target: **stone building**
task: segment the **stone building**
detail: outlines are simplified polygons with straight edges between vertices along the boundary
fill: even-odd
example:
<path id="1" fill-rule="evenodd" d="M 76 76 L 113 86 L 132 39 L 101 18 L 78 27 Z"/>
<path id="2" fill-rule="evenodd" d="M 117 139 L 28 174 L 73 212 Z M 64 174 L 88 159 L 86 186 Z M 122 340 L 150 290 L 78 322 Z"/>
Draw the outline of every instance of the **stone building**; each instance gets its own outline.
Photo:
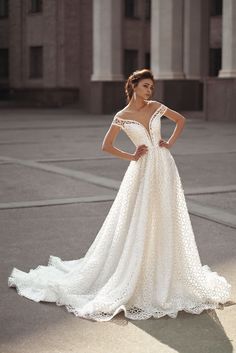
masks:
<path id="1" fill-rule="evenodd" d="M 9 98 L 34 105 L 57 106 L 74 103 L 86 111 L 93 113 L 111 113 L 125 106 L 124 83 L 129 74 L 140 68 L 151 68 L 156 79 L 155 92 L 153 98 L 163 102 L 173 109 L 184 111 L 200 111 L 207 120 L 236 120 L 236 0 L 230 0 L 14 0 L 0 0 L 0 100 Z"/>

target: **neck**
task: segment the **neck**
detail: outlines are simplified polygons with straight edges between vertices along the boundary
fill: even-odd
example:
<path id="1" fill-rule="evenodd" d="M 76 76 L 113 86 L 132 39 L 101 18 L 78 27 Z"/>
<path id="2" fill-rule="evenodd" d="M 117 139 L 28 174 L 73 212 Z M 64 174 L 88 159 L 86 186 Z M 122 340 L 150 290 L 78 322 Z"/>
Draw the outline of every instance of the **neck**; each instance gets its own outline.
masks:
<path id="1" fill-rule="evenodd" d="M 147 105 L 147 102 L 143 99 L 137 99 L 139 98 L 134 99 L 133 96 L 128 106 L 131 107 L 136 110 L 140 110 Z"/>

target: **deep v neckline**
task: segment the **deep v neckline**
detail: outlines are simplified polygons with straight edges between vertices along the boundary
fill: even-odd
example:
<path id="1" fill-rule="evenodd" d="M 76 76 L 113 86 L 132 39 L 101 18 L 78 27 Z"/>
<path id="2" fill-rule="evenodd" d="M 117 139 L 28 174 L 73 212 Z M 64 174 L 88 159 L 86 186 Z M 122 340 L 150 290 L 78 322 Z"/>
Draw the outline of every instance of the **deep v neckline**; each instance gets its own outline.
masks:
<path id="1" fill-rule="evenodd" d="M 119 117 L 117 117 L 121 120 L 129 122 L 133 122 L 143 127 L 147 134 L 151 142 L 152 142 L 151 132 L 150 125 L 151 127 L 151 122 L 152 120 L 155 115 L 163 105 L 162 103 L 153 113 L 149 119 L 148 124 L 148 130 L 144 125 L 144 124 L 136 120 L 132 119 L 124 119 Z"/>

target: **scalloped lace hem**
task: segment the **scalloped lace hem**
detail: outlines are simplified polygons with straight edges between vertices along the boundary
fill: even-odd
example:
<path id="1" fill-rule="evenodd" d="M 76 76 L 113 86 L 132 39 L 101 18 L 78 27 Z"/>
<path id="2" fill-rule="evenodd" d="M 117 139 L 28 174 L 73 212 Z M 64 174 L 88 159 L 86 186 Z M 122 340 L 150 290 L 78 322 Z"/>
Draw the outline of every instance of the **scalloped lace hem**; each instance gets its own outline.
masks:
<path id="1" fill-rule="evenodd" d="M 68 312 L 72 313 L 77 317 L 88 319 L 95 321 L 109 321 L 115 317 L 119 313 L 123 311 L 125 318 L 133 320 L 144 320 L 148 319 L 152 317 L 158 319 L 162 317 L 167 316 L 171 318 L 177 318 L 179 312 L 183 311 L 187 313 L 199 315 L 205 310 L 222 309 L 229 300 L 212 303 L 213 302 L 207 302 L 199 304 L 194 303 L 183 304 L 184 301 L 173 309 L 164 310 L 160 308 L 149 308 L 143 309 L 139 307 L 135 306 L 130 306 L 122 304 L 118 307 L 112 312 L 101 311 L 97 310 L 92 312 L 87 312 L 81 308 L 77 308 L 63 303 L 59 300 L 53 301 L 58 306 L 64 306 Z M 43 302 L 42 297 L 44 291 L 37 290 L 33 290 L 29 288 L 20 289 L 16 283 L 14 282 L 14 278 L 10 277 L 8 283 L 9 287 L 15 287 L 18 294 L 36 302 Z"/>
<path id="2" fill-rule="evenodd" d="M 122 311 L 124 312 L 124 316 L 128 319 L 135 320 L 145 320 L 153 317 L 156 319 L 158 319 L 165 316 L 169 316 L 171 318 L 177 318 L 179 312 L 183 311 L 187 313 L 199 315 L 205 310 L 222 309 L 224 303 L 218 302 L 220 303 L 206 303 L 199 305 L 185 306 L 183 305 L 171 310 L 164 311 L 157 308 L 149 310 L 142 309 L 137 307 L 128 307 L 124 305 L 121 305 L 112 313 L 101 311 L 94 313 L 83 313 L 83 310 L 77 309 L 69 305 L 65 305 L 67 311 L 73 313 L 75 316 L 93 320 L 96 321 L 107 321 L 111 320 L 115 316 Z M 59 306 L 64 305 L 57 302 L 56 304 Z"/>

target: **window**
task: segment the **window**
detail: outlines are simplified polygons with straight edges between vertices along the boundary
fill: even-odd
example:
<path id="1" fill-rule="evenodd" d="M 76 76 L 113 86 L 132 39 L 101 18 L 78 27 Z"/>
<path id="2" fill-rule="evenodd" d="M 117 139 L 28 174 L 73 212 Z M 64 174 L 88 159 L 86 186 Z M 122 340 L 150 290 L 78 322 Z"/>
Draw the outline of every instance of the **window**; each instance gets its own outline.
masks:
<path id="1" fill-rule="evenodd" d="M 221 48 L 210 48 L 210 52 L 209 61 L 210 59 L 209 66 L 209 75 L 212 76 L 218 76 L 219 71 L 221 68 Z"/>
<path id="2" fill-rule="evenodd" d="M 124 53 L 124 73 L 125 77 L 127 77 L 134 71 L 138 69 L 138 50 L 125 50 Z"/>
<path id="3" fill-rule="evenodd" d="M 30 75 L 29 73 L 30 78 L 42 78 L 43 76 L 43 47 L 41 46 L 33 46 L 31 47 L 30 48 Z"/>
<path id="4" fill-rule="evenodd" d="M 138 18 L 137 13 L 137 0 L 125 0 L 125 17 L 130 18 Z"/>
<path id="5" fill-rule="evenodd" d="M 145 18 L 148 20 L 150 20 L 151 16 L 151 0 L 145 0 Z"/>
<path id="6" fill-rule="evenodd" d="M 0 79 L 7 79 L 9 75 L 9 56 L 8 49 L 4 48 L 5 49 L 1 48 L 0 51 Z"/>
<path id="7" fill-rule="evenodd" d="M 8 16 L 8 0 L 0 0 L 0 18 L 7 18 Z"/>
<path id="8" fill-rule="evenodd" d="M 31 13 L 35 13 L 42 12 L 42 0 L 30 0 L 30 11 Z"/>
<path id="9" fill-rule="evenodd" d="M 150 68 L 150 52 L 146 52 L 145 55 L 145 68 L 151 69 Z"/>
<path id="10" fill-rule="evenodd" d="M 213 16 L 218 16 L 222 15 L 222 0 L 211 0 L 210 3 L 210 15 Z"/>

